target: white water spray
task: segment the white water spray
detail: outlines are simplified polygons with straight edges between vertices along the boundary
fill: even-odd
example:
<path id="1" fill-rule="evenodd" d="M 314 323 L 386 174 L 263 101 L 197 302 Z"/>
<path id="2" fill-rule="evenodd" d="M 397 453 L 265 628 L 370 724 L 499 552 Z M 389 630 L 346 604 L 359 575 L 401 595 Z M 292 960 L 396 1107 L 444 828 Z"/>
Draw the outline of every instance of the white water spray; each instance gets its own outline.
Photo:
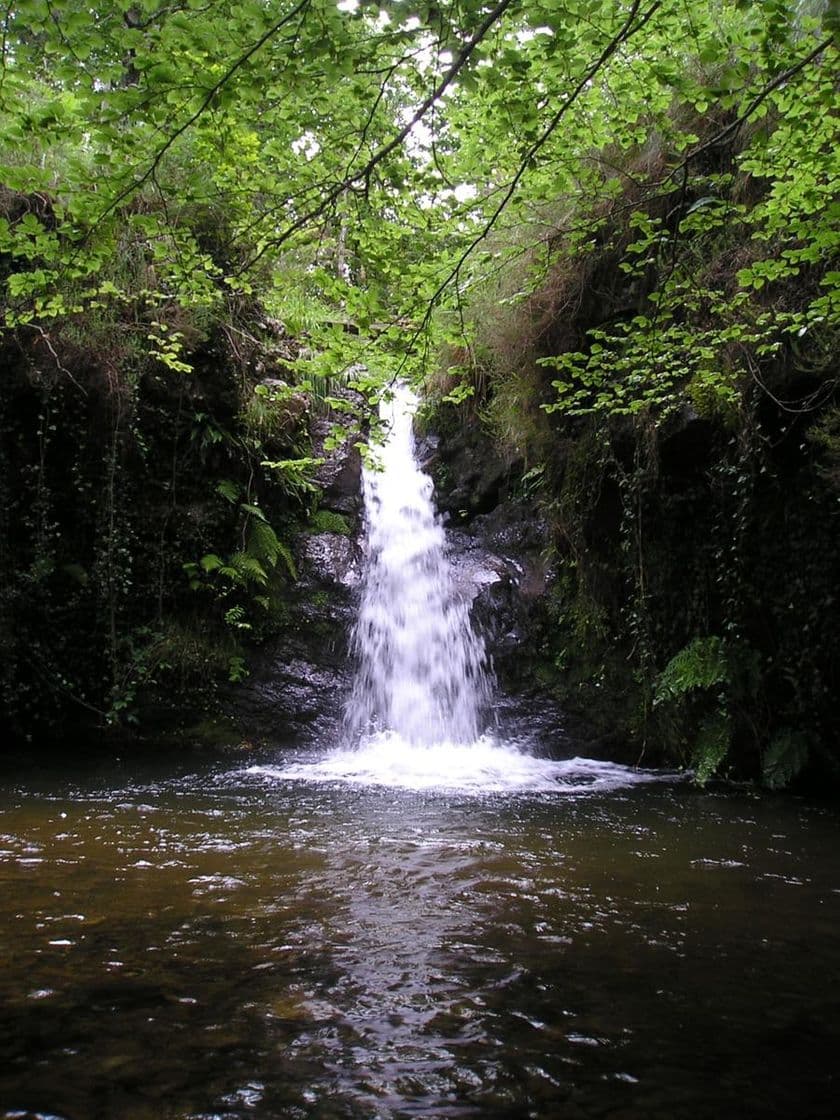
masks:
<path id="1" fill-rule="evenodd" d="M 359 668 L 347 711 L 347 724 L 355 741 L 374 732 L 391 732 L 411 747 L 428 747 L 436 743 L 469 744 L 478 739 L 482 714 L 490 697 L 484 645 L 470 624 L 468 605 L 455 595 L 446 554 L 444 531 L 432 503 L 432 480 L 420 470 L 414 456 L 412 420 L 417 401 L 407 388 L 400 387 L 382 413 L 390 433 L 381 455 L 381 469 L 364 471 L 367 561 L 365 583 L 353 645 Z"/>

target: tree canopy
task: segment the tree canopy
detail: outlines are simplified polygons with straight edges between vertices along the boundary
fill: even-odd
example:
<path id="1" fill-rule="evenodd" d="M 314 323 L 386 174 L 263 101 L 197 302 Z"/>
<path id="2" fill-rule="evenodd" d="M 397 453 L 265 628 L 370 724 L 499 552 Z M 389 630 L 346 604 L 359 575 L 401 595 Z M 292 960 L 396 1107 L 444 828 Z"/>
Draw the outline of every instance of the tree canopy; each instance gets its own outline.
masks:
<path id="1" fill-rule="evenodd" d="M 463 305 L 470 291 L 527 251 L 538 275 L 563 237 L 578 251 L 597 236 L 599 220 L 646 160 L 654 168 L 643 193 L 667 195 L 700 176 L 704 193 L 686 222 L 721 222 L 724 191 L 709 170 L 709 154 L 738 134 L 743 172 L 770 185 L 757 206 L 742 209 L 749 236 L 772 243 L 772 254 L 743 270 L 737 300 L 806 263 L 830 261 L 837 251 L 836 5 L 778 0 L 534 0 L 372 3 L 367 0 L 179 0 L 117 0 L 106 5 L 69 0 L 17 0 L 2 15 L 0 180 L 8 190 L 50 201 L 0 220 L 0 250 L 9 255 L 7 325 L 48 331 L 50 323 L 143 291 L 153 323 L 160 305 L 211 307 L 229 293 L 259 292 L 277 317 L 318 337 L 306 360 L 334 374 L 363 361 L 374 378 L 418 369 L 428 352 L 431 331 L 470 346 Z M 787 326 L 799 331 L 838 313 L 837 274 L 829 269 L 820 301 Z M 636 197 L 639 263 L 669 240 Z M 589 407 L 586 387 L 560 377 L 560 400 Z M 152 343 L 169 363 L 178 361 L 172 338 Z"/>

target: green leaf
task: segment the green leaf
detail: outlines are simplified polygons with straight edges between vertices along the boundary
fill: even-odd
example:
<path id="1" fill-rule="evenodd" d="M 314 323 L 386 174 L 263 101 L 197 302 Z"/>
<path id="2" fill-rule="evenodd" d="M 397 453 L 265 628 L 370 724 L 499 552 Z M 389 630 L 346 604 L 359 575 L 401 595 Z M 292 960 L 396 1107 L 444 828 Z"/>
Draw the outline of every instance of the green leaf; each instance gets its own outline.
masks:
<path id="1" fill-rule="evenodd" d="M 718 771 L 728 752 L 731 739 L 731 724 L 728 715 L 723 712 L 717 712 L 702 723 L 695 741 L 692 762 L 695 772 L 695 782 L 702 787 Z"/>
<path id="2" fill-rule="evenodd" d="M 725 648 L 721 638 L 713 637 L 696 638 L 671 659 L 657 679 L 654 697 L 655 704 L 669 700 L 695 689 L 707 689 L 728 680 L 729 674 Z"/>
<path id="3" fill-rule="evenodd" d="M 216 489 L 219 494 L 229 502 L 234 503 L 238 500 L 240 494 L 241 488 L 238 483 L 228 479 L 222 479 L 217 484 Z"/>
<path id="4" fill-rule="evenodd" d="M 224 566 L 224 562 L 217 554 L 206 554 L 201 558 L 200 563 L 202 569 L 208 573 L 222 569 Z"/>

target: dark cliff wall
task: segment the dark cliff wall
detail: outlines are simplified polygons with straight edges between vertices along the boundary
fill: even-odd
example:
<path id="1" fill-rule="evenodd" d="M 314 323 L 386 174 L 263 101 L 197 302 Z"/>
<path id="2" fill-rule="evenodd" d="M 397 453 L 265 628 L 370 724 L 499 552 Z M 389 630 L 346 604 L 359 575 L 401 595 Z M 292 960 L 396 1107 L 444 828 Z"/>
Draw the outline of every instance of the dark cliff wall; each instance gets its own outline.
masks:
<path id="1" fill-rule="evenodd" d="M 317 551 L 346 552 L 343 563 L 353 566 L 351 538 L 359 522 L 359 456 L 351 444 L 335 452 L 323 451 L 327 414 L 317 396 L 296 387 L 292 364 L 300 345 L 253 300 L 227 294 L 212 310 L 146 309 L 141 296 L 45 326 L 7 329 L 0 342 L 0 695 L 5 752 L 18 750 L 21 743 L 68 745 L 88 742 L 91 728 L 121 737 L 135 729 L 147 736 L 172 727 L 188 728 L 218 718 L 216 732 L 225 742 L 261 734 L 283 739 L 294 727 L 293 713 L 304 718 L 290 668 L 271 696 L 237 706 L 230 695 L 261 675 L 270 645 L 281 639 L 301 647 L 286 651 L 285 661 L 305 660 L 304 645 L 319 642 L 326 662 L 338 665 L 345 655 L 348 589 Z M 176 358 L 150 337 L 150 333 L 179 337 Z M 221 719 L 226 712 L 239 720 L 238 728 Z"/>
<path id="2" fill-rule="evenodd" d="M 543 688 L 590 725 L 617 757 L 697 767 L 702 776 L 716 769 L 781 785 L 797 775 L 837 783 L 840 670 L 837 651 L 840 502 L 832 451 L 833 413 L 793 419 L 767 400 L 754 399 L 748 416 L 736 430 L 686 412 L 657 435 L 625 421 L 556 423 L 550 465 L 532 494 L 520 460 L 505 465 L 488 431 L 471 418 L 462 429 L 451 415 L 433 468 L 444 508 L 463 533 L 519 562 L 523 592 L 515 590 L 517 624 L 494 640 L 502 685 L 513 691 Z M 474 497 L 475 509 L 465 508 L 464 497 L 479 475 L 497 480 Z M 509 604 L 499 604 L 499 616 L 483 607 L 488 630 L 511 617 Z"/>
<path id="3" fill-rule="evenodd" d="M 526 553 L 540 557 L 545 579 L 509 667 L 511 679 L 538 681 L 636 759 L 693 766 L 702 780 L 716 772 L 759 778 L 773 788 L 795 781 L 836 784 L 840 773 L 840 661 L 837 648 L 840 521 L 840 412 L 837 405 L 837 327 L 807 310 L 821 304 L 826 264 L 820 262 L 747 290 L 743 269 L 774 242 L 755 242 L 741 218 L 763 196 L 754 183 L 730 174 L 721 201 L 740 213 L 739 221 L 699 223 L 707 180 L 668 197 L 623 194 L 585 247 L 557 242 L 554 262 L 528 294 L 521 276 L 491 291 L 474 295 L 472 351 L 451 353 L 427 387 L 425 423 L 439 435 L 435 479 L 453 522 L 478 533 L 488 518 L 525 524 Z M 638 267 L 630 213 L 637 225 L 653 224 L 656 246 Z M 717 157 L 731 171 L 731 151 Z"/>

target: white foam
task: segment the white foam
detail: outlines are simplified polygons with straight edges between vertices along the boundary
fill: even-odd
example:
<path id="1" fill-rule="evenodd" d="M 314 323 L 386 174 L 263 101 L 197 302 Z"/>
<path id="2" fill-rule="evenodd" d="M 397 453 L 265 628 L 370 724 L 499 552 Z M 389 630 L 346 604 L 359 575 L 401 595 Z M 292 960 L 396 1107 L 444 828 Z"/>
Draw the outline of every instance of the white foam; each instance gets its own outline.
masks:
<path id="1" fill-rule="evenodd" d="M 532 792 L 563 794 L 577 794 L 608 791 L 667 778 L 672 776 L 587 758 L 556 760 L 534 757 L 484 735 L 471 744 L 443 742 L 426 745 L 408 744 L 395 733 L 388 731 L 372 735 L 357 748 L 336 750 L 316 760 L 277 766 L 266 765 L 250 767 L 246 773 L 273 781 L 283 782 L 344 783 L 359 786 L 376 786 L 419 791 L 424 790 L 470 794 Z"/>

